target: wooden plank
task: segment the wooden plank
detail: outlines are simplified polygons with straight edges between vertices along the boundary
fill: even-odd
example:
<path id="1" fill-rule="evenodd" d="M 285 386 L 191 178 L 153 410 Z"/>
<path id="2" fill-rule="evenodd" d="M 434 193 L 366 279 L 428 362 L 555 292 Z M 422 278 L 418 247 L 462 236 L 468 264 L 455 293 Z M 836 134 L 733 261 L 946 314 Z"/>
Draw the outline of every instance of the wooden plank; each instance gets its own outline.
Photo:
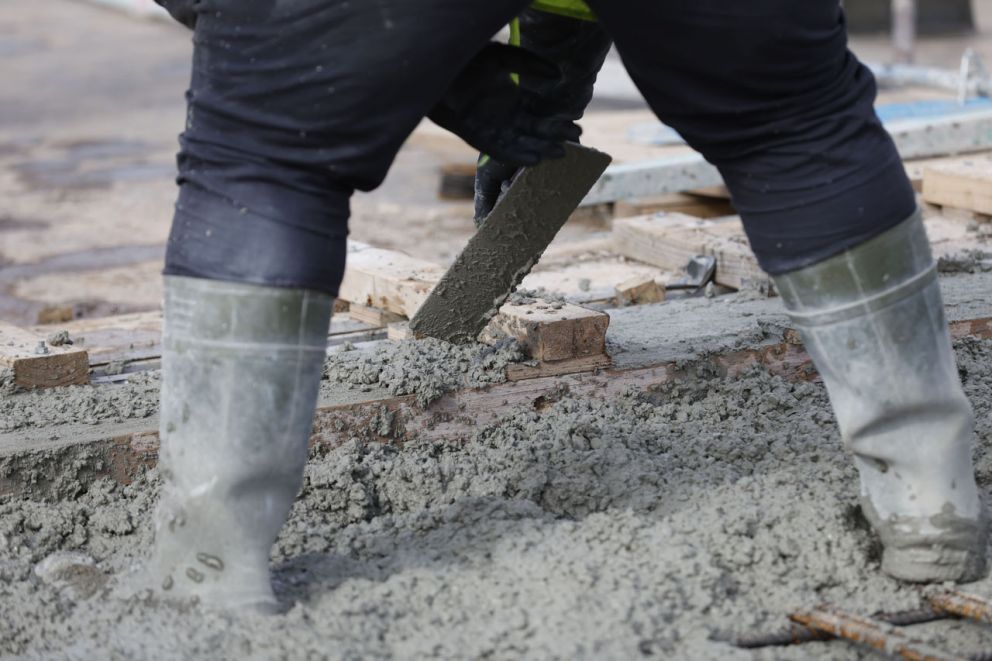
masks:
<path id="1" fill-rule="evenodd" d="M 350 303 L 374 307 L 408 317 L 412 317 L 444 273 L 444 269 L 439 265 L 394 251 L 380 249 L 349 240 L 346 270 L 338 297 Z"/>
<path id="2" fill-rule="evenodd" d="M 645 215 L 660 212 L 681 213 L 701 218 L 711 218 L 731 215 L 735 212 L 729 200 L 685 193 L 671 193 L 671 194 L 630 199 L 617 201 L 614 205 L 614 218 L 620 218 Z"/>
<path id="3" fill-rule="evenodd" d="M 89 360 L 86 350 L 72 345 L 53 346 L 45 341 L 45 336 L 0 321 L 0 366 L 10 369 L 13 373 L 13 383 L 18 387 L 27 389 L 86 384 L 89 380 Z"/>
<path id="4" fill-rule="evenodd" d="M 652 277 L 660 282 L 664 282 L 675 276 L 675 272 L 666 272 L 647 264 L 631 261 L 615 252 L 612 236 L 610 232 L 601 232 L 584 239 L 555 241 L 550 245 L 532 271 L 523 279 L 520 288 L 531 290 L 544 290 L 553 295 L 563 296 L 569 302 L 581 305 L 593 302 L 602 303 L 614 301 L 616 285 L 635 277 Z"/>
<path id="5" fill-rule="evenodd" d="M 557 361 L 538 361 L 534 364 L 512 364 L 507 366 L 506 371 L 507 380 L 513 382 L 536 378 L 550 377 L 594 371 L 611 367 L 612 363 L 608 355 L 604 354 L 593 355 Z"/>
<path id="6" fill-rule="evenodd" d="M 613 233 L 616 250 L 627 257 L 670 270 L 682 269 L 692 257 L 699 255 L 713 255 L 717 260 L 716 283 L 738 289 L 750 284 L 767 282 L 769 278 L 760 268 L 747 242 L 740 219 L 734 218 L 704 220 L 681 214 L 657 214 L 616 220 Z"/>
<path id="7" fill-rule="evenodd" d="M 653 277 L 647 276 L 639 276 L 627 280 L 616 286 L 616 304 L 621 307 L 626 305 L 658 303 L 665 299 L 665 288 L 657 283 Z"/>
<path id="8" fill-rule="evenodd" d="M 161 357 L 162 311 L 154 311 L 88 319 L 80 319 L 52 326 L 35 326 L 31 330 L 39 334 L 56 330 L 66 330 L 77 345 L 85 348 L 89 355 L 90 365 L 100 365 L 118 361 L 126 362 Z"/>
<path id="9" fill-rule="evenodd" d="M 545 265 L 543 257 L 541 263 L 522 281 L 521 288 L 533 290 L 543 290 L 553 295 L 560 295 L 570 302 L 580 305 L 615 301 L 617 284 L 631 279 L 649 277 L 661 282 L 666 282 L 675 277 L 680 269 L 663 270 L 651 265 L 631 260 L 614 253 L 599 257 L 580 258 L 569 264 Z"/>
<path id="10" fill-rule="evenodd" d="M 992 215 L 992 157 L 984 155 L 970 158 L 962 158 L 928 166 L 923 171 L 922 199 L 929 203 L 957 209 L 961 209 L 985 215 Z"/>
<path id="11" fill-rule="evenodd" d="M 384 327 L 389 324 L 406 320 L 406 316 L 378 308 L 366 306 L 356 303 L 351 303 L 348 314 L 352 320 L 360 322 L 376 327 Z"/>
<path id="12" fill-rule="evenodd" d="M 927 169 L 937 165 L 941 165 L 948 162 L 954 162 L 960 160 L 962 156 L 957 155 L 953 156 L 940 156 L 929 158 L 911 159 L 903 161 L 903 165 L 916 193 L 922 192 L 924 174 Z M 980 158 L 992 155 L 992 152 L 985 151 L 981 152 L 976 152 L 973 157 Z"/>
<path id="13" fill-rule="evenodd" d="M 605 353 L 605 338 L 610 316 L 602 312 L 587 309 L 573 304 L 538 300 L 532 303 L 504 305 L 483 332 L 482 341 L 493 341 L 508 337 L 515 338 L 531 358 L 543 361 L 557 361 Z"/>
<path id="14" fill-rule="evenodd" d="M 59 324 L 33 326 L 27 330 L 43 337 L 54 331 L 63 330 L 68 332 L 76 347 L 85 349 L 88 353 L 90 366 L 104 365 L 113 362 L 131 362 L 159 358 L 161 354 L 162 311 L 154 311 L 88 319 L 81 319 Z M 339 336 L 349 339 L 368 339 L 367 334 L 377 326 L 350 319 L 346 314 L 332 317 L 328 333 L 331 340 Z"/>

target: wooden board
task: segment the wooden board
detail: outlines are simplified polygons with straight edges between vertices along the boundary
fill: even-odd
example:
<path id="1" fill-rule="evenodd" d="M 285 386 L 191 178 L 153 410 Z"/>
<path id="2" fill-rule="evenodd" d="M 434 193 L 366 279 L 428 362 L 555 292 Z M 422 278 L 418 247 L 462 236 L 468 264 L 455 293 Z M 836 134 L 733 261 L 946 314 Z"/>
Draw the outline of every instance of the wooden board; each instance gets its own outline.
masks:
<path id="1" fill-rule="evenodd" d="M 611 367 L 612 363 L 608 355 L 604 354 L 594 355 L 557 361 L 536 361 L 536 364 L 512 364 L 507 366 L 506 371 L 507 380 L 512 382 L 530 379 L 588 372 L 604 369 Z"/>
<path id="2" fill-rule="evenodd" d="M 378 308 L 407 317 L 412 317 L 444 274 L 444 269 L 437 264 L 405 255 L 396 251 L 379 249 L 357 242 L 349 241 L 346 271 L 337 297 L 350 303 Z"/>
<path id="3" fill-rule="evenodd" d="M 0 365 L 13 371 L 13 381 L 16 386 L 27 389 L 86 384 L 89 380 L 89 360 L 86 350 L 72 345 L 52 346 L 45 341 L 46 336 L 35 333 L 0 321 Z"/>
<path id="4" fill-rule="evenodd" d="M 406 320 L 406 316 L 378 308 L 366 306 L 356 303 L 351 303 L 348 314 L 352 320 L 360 322 L 376 327 L 384 327 L 389 324 Z"/>
<path id="5" fill-rule="evenodd" d="M 76 347 L 87 351 L 90 366 L 104 365 L 113 362 L 129 362 L 161 358 L 162 311 L 155 311 L 89 319 L 81 319 L 59 324 L 34 326 L 27 330 L 43 338 L 54 331 L 67 330 Z M 328 337 L 346 336 L 350 339 L 366 339 L 366 334 L 377 327 L 350 319 L 347 314 L 332 316 Z"/>
<path id="6" fill-rule="evenodd" d="M 770 279 L 760 268 L 747 242 L 740 219 L 734 218 L 704 220 L 682 214 L 656 214 L 615 220 L 613 233 L 615 249 L 624 256 L 669 270 L 683 269 L 691 258 L 698 255 L 712 255 L 717 259 L 716 284 L 739 289 L 749 284 L 764 284 Z"/>
<path id="7" fill-rule="evenodd" d="M 161 357 L 162 311 L 155 311 L 89 319 L 81 319 L 55 325 L 37 326 L 30 329 L 39 334 L 59 330 L 68 330 L 71 339 L 79 346 L 85 348 L 89 355 L 90 365 L 100 365 L 118 361 L 126 362 Z"/>
<path id="8" fill-rule="evenodd" d="M 711 196 L 705 196 L 688 193 L 673 193 L 666 195 L 620 200 L 614 203 L 614 218 L 620 218 L 645 215 L 660 212 L 681 213 L 701 218 L 711 218 L 731 215 L 735 212 L 729 200 Z"/>
<path id="9" fill-rule="evenodd" d="M 543 262 L 524 279 L 520 287 L 533 290 L 544 290 L 550 294 L 555 294 L 565 297 L 569 302 L 581 305 L 614 301 L 618 284 L 636 277 L 652 277 L 660 284 L 668 281 L 676 276 L 676 270 L 666 271 L 651 265 L 631 260 L 616 254 L 612 256 L 578 261 L 568 265 L 544 267 Z"/>
<path id="10" fill-rule="evenodd" d="M 988 216 L 992 214 L 992 156 L 984 155 L 944 161 L 927 166 L 923 171 L 922 199 L 931 204 L 965 210 Z"/>
<path id="11" fill-rule="evenodd" d="M 607 314 L 566 303 L 550 303 L 545 300 L 519 305 L 505 304 L 483 332 L 483 341 L 493 341 L 507 337 L 515 338 L 531 358 L 542 361 L 556 361 L 605 354 L 605 337 L 610 318 Z"/>
<path id="12" fill-rule="evenodd" d="M 502 304 L 532 268 L 611 160 L 607 154 L 572 143 L 565 143 L 565 156 L 522 169 L 440 281 L 410 321 L 410 327 L 418 333 L 455 343 L 465 343 L 475 341 Z"/>

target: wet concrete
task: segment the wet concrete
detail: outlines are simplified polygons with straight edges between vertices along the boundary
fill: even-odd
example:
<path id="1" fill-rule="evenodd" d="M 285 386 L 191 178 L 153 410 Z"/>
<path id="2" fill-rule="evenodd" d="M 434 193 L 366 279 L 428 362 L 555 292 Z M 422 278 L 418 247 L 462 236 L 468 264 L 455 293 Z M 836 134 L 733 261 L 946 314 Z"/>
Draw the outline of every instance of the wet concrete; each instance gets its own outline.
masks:
<path id="1" fill-rule="evenodd" d="M 158 475 L 150 470 L 125 487 L 106 480 L 82 485 L 63 478 L 58 501 L 0 497 L 0 651 L 25 659 L 113 657 L 165 659 L 328 658 L 496 658 L 870 659 L 875 657 L 838 642 L 756 651 L 737 650 L 722 641 L 736 633 L 778 629 L 792 610 L 828 600 L 865 613 L 919 607 L 921 592 L 879 573 L 878 548 L 858 507 L 857 475 L 840 444 L 822 385 L 786 382 L 757 369 L 732 379 L 705 377 L 595 402 L 566 395 L 539 412 L 522 408 L 497 423 L 479 426 L 468 444 L 407 443 L 403 448 L 355 439 L 337 448 L 315 450 L 307 467 L 304 488 L 273 552 L 274 585 L 287 614 L 273 617 L 212 612 L 187 603 L 165 601 L 142 589 L 142 563 L 148 552 Z M 992 342 L 967 339 L 956 344 L 961 375 L 978 416 L 977 472 L 984 491 L 992 487 Z M 959 655 L 992 643 L 992 631 L 943 622 L 927 629 L 927 639 Z M 977 594 L 992 595 L 988 578 L 966 587 Z"/>

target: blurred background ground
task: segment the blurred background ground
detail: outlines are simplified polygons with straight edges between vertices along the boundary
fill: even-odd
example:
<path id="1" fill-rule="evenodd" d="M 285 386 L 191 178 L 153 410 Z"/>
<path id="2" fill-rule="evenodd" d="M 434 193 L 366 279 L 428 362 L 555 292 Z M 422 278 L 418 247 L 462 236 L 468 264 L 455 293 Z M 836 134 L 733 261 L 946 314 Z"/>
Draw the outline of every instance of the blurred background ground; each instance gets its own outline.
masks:
<path id="1" fill-rule="evenodd" d="M 37 323 L 45 311 L 71 309 L 74 316 L 96 316 L 157 308 L 159 303 L 161 262 L 175 195 L 174 166 L 177 133 L 182 129 L 191 47 L 189 31 L 167 21 L 142 19 L 79 0 L 5 0 L 0 6 L 0 58 L 4 79 L 0 91 L 0 319 L 22 325 Z M 373 193 L 355 196 L 352 225 L 353 238 L 443 263 L 451 260 L 473 231 L 470 203 L 438 200 L 438 168 L 445 163 L 473 162 L 473 151 L 427 122 L 408 141 L 383 187 Z M 612 55 L 601 75 L 595 100 L 584 123 L 586 143 L 611 151 L 620 161 L 637 160 L 685 149 L 681 147 L 643 147 L 626 140 L 629 126 L 652 119 L 617 57 Z M 992 62 L 992 0 L 974 0 L 975 32 L 920 37 L 915 55 L 919 64 L 955 68 L 965 48 L 972 48 Z M 888 35 L 854 36 L 851 47 L 864 59 L 880 63 L 893 59 Z M 568 224 L 561 240 L 570 240 L 602 228 L 589 219 Z"/>

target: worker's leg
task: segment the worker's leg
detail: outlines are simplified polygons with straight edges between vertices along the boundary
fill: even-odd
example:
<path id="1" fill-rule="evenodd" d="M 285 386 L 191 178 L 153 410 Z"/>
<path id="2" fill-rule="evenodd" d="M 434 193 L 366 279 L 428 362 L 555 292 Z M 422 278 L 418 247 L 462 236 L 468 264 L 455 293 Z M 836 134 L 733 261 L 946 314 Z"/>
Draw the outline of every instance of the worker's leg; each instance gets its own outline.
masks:
<path id="1" fill-rule="evenodd" d="M 911 189 L 894 146 L 872 110 L 876 87 L 870 74 L 847 49 L 843 18 L 836 0 L 774 0 L 642 3 L 631 0 L 592 0 L 633 77 L 656 113 L 721 170 L 759 262 L 773 275 L 829 391 L 845 443 L 853 451 L 860 472 L 865 509 L 885 543 L 883 566 L 891 575 L 910 580 L 971 579 L 980 574 L 985 547 L 985 525 L 970 460 L 972 414 L 956 372 L 933 263 Z"/>
<path id="2" fill-rule="evenodd" d="M 300 487 L 323 359 L 330 306 L 343 274 L 349 198 L 353 190 L 378 186 L 401 143 L 436 101 L 461 67 L 524 3 L 512 1 L 397 0 L 369 2 L 202 0 L 196 2 L 195 48 L 187 127 L 180 157 L 181 190 L 167 252 L 161 431 L 163 492 L 156 518 L 154 577 L 167 592 L 225 606 L 274 607 L 268 572 L 269 550 Z"/>

